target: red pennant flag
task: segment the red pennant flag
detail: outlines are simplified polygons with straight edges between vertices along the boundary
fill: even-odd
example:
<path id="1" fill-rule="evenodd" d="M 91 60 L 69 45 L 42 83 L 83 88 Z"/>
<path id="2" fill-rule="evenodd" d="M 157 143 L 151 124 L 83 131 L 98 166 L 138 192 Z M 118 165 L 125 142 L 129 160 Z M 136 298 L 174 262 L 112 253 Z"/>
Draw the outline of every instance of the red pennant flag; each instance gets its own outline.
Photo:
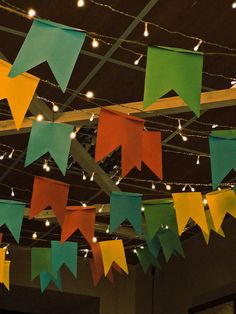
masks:
<path id="1" fill-rule="evenodd" d="M 136 167 L 141 171 L 141 162 L 143 161 L 158 177 L 162 179 L 162 161 L 161 138 L 160 132 L 154 132 L 144 131 L 144 120 L 136 117 L 131 116 L 118 112 L 101 108 L 98 127 L 97 140 L 95 154 L 95 160 L 98 161 L 102 159 L 121 145 L 121 155 L 122 177 L 126 176 L 132 168 Z"/>
<path id="2" fill-rule="evenodd" d="M 66 241 L 78 228 L 82 234 L 89 244 L 91 245 L 94 234 L 95 219 L 96 213 L 96 208 L 92 206 L 86 207 L 86 208 L 82 206 L 68 206 L 70 207 L 66 207 L 66 210 L 63 225 L 62 224 L 61 241 L 62 243 Z"/>
<path id="3" fill-rule="evenodd" d="M 31 202 L 31 206 L 29 214 L 29 219 L 31 219 L 37 215 L 40 212 L 50 206 L 54 211 L 58 221 L 61 226 L 63 224 L 69 190 L 69 184 L 62 182 L 42 177 L 35 176 L 34 182 Z"/>

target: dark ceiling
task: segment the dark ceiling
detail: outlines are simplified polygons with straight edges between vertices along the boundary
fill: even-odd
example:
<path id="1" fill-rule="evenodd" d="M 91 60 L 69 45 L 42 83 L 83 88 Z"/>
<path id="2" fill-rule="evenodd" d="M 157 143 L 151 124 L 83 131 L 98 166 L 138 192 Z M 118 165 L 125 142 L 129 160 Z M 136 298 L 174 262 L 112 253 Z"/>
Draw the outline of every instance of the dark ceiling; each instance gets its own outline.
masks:
<path id="1" fill-rule="evenodd" d="M 97 49 L 91 48 L 91 39 L 87 37 L 68 86 L 70 90 L 63 94 L 60 90 L 41 81 L 37 90 L 38 95 L 56 103 L 64 110 L 81 109 L 96 106 L 87 101 L 85 97 L 77 93 L 85 93 L 89 90 L 94 91 L 95 97 L 105 99 L 96 103 L 109 106 L 109 101 L 116 104 L 143 100 L 143 91 L 146 59 L 142 58 L 138 66 L 134 66 L 134 61 L 138 56 L 131 51 L 141 54 L 146 54 L 146 47 L 106 38 L 110 45 L 101 43 Z M 200 119 L 194 118 L 194 113 L 188 113 L 154 117 L 147 120 L 145 126 L 150 129 L 167 130 L 162 132 L 162 138 L 165 142 L 163 154 L 164 182 L 206 184 L 211 183 L 210 161 L 207 135 L 212 131 L 211 124 L 231 126 L 235 126 L 236 106 L 203 111 Z M 236 49 L 236 39 L 233 35 L 236 13 L 232 8 L 232 0 L 217 1 L 213 0 L 154 0 L 150 1 L 104 0 L 104 4 L 110 5 L 119 10 L 138 17 L 141 11 L 143 20 L 158 24 L 170 30 L 179 32 Z M 177 34 L 173 34 L 149 25 L 150 37 L 143 37 L 144 24 L 123 15 L 116 13 L 105 7 L 96 5 L 91 0 L 87 0 L 84 7 L 78 9 L 76 0 L 9 1 L 9 3 L 26 11 L 33 7 L 39 17 L 114 38 L 122 38 L 147 44 L 193 49 L 197 41 Z M 82 180 L 82 168 L 76 163 L 72 164 L 64 178 L 54 163 L 50 160 L 51 172 L 45 172 L 42 167 L 45 158 L 42 158 L 29 167 L 24 168 L 24 155 L 26 150 L 29 134 L 1 136 L 1 151 L 11 152 L 11 147 L 15 149 L 12 159 L 4 158 L 0 163 L 0 198 L 11 198 L 11 187 L 14 187 L 15 199 L 30 203 L 34 175 L 46 176 L 70 183 L 70 204 L 79 204 L 83 202 L 90 204 L 109 203 L 109 197 L 93 182 Z M 0 40 L 2 53 L 12 64 L 31 25 L 31 21 L 0 9 Z M 119 186 L 121 190 L 142 193 L 144 199 L 152 199 L 169 197 L 171 192 L 181 191 L 183 185 L 172 185 L 172 191 L 167 192 L 164 184 L 158 184 L 155 191 L 151 189 L 151 182 L 160 180 L 144 165 L 142 173 L 134 169 L 128 176 L 129 179 L 123 179 Z M 26 246 L 47 245 L 51 239 L 59 239 L 60 229 L 56 226 L 48 231 L 43 222 L 24 220 L 20 244 Z M 236 57 L 224 55 L 207 55 L 204 59 L 204 72 L 223 75 L 230 78 L 235 76 Z M 80 129 L 77 138 L 93 157 L 96 139 L 96 124 L 92 127 L 84 127 Z M 231 88 L 230 79 L 203 74 L 203 91 L 217 90 Z M 115 165 L 120 166 L 120 152 L 118 149 L 100 165 L 111 176 L 121 174 L 113 169 Z M 45 80 L 56 83 L 48 66 L 44 63 L 29 72 Z M 179 135 L 171 136 L 177 129 L 179 118 L 182 124 L 192 121 L 182 132 L 188 136 L 188 141 L 184 143 Z M 204 52 L 229 52 L 228 50 L 210 45 L 202 44 L 200 50 Z M 9 119 L 9 109 L 5 102 L 1 102 L 0 111 L 1 120 Z M 206 192 L 211 190 L 211 186 L 194 186 L 197 191 Z M 32 240 L 31 235 L 34 230 L 39 231 L 39 237 L 37 241 Z M 227 182 L 235 182 L 235 173 L 231 173 L 226 179 Z M 13 241 L 6 229 L 6 242 Z M 197 154 L 204 155 L 200 159 L 200 164 L 196 165 Z M 110 237 L 105 234 L 98 234 L 99 240 Z M 80 235 L 76 233 L 73 239 L 82 241 Z M 97 216 L 97 220 L 109 221 L 107 218 Z M 126 245 L 131 246 L 136 243 L 127 241 Z M 5 1 L 0 1 L 2 5 L 8 6 Z M 70 157 L 69 164 L 74 161 Z M 198 122 L 210 123 L 205 125 Z M 194 155 L 187 155 L 192 151 Z"/>

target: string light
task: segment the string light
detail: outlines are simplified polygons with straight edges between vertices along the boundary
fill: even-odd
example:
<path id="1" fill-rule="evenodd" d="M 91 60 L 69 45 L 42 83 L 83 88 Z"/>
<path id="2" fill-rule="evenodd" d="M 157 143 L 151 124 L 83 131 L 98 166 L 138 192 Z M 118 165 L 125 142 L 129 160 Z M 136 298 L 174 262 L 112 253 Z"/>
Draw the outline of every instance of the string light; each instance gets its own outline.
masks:
<path id="1" fill-rule="evenodd" d="M 144 247 L 145 246 L 140 246 L 140 250 L 141 248 L 143 251 Z"/>
<path id="2" fill-rule="evenodd" d="M 203 204 L 206 205 L 207 203 L 207 199 L 205 197 L 203 200 Z"/>
<path id="3" fill-rule="evenodd" d="M 48 172 L 50 171 L 50 167 L 51 166 L 47 165 L 45 170 Z"/>
<path id="4" fill-rule="evenodd" d="M 13 154 L 15 150 L 13 148 L 8 157 L 10 160 L 13 156 Z"/>
<path id="5" fill-rule="evenodd" d="M 109 234 L 109 225 L 106 230 L 106 233 Z"/>
<path id="6" fill-rule="evenodd" d="M 222 188 L 218 187 L 218 190 L 221 191 L 221 189 Z"/>
<path id="7" fill-rule="evenodd" d="M 9 251 L 7 247 L 6 250 L 6 255 L 9 255 Z"/>
<path id="8" fill-rule="evenodd" d="M 52 110 L 55 112 L 58 112 L 59 111 L 59 107 L 54 103 L 53 104 Z"/>
<path id="9" fill-rule="evenodd" d="M 178 134 L 181 136 L 182 140 L 186 142 L 188 140 L 187 136 L 186 136 L 181 133 Z"/>
<path id="10" fill-rule="evenodd" d="M 187 186 L 187 185 L 186 183 L 182 189 L 182 191 L 185 191 Z"/>
<path id="11" fill-rule="evenodd" d="M 195 188 L 190 185 L 189 186 L 192 192 L 196 191 L 195 190 Z"/>
<path id="12" fill-rule="evenodd" d="M 34 239 L 37 239 L 37 233 L 35 231 L 32 235 L 33 240 Z"/>
<path id="13" fill-rule="evenodd" d="M 166 188 L 166 190 L 170 191 L 171 189 L 172 188 L 170 184 L 165 184 Z"/>
<path id="14" fill-rule="evenodd" d="M 76 137 L 76 132 L 74 131 L 70 133 L 70 139 L 75 139 Z"/>
<path id="15" fill-rule="evenodd" d="M 97 242 L 97 237 L 94 236 L 92 239 L 92 242 L 95 243 Z"/>
<path id="16" fill-rule="evenodd" d="M 48 227 L 50 226 L 50 221 L 48 220 L 45 221 L 45 226 Z"/>
<path id="17" fill-rule="evenodd" d="M 88 99 L 90 99 L 94 97 L 94 93 L 91 91 L 87 91 L 87 93 L 85 94 Z"/>
<path id="18" fill-rule="evenodd" d="M 133 253 L 136 254 L 137 252 L 136 248 L 135 250 L 134 248 Z"/>
<path id="19" fill-rule="evenodd" d="M 84 258 L 87 258 L 89 250 L 88 249 L 84 249 L 85 255 L 84 253 Z"/>
<path id="20" fill-rule="evenodd" d="M 11 196 L 14 197 L 15 195 L 13 187 L 11 187 Z"/>
<path id="21" fill-rule="evenodd" d="M 79 7 L 83 7 L 85 5 L 85 1 L 83 0 L 78 0 L 77 3 L 78 8 Z"/>
<path id="22" fill-rule="evenodd" d="M 154 182 L 152 182 L 152 186 L 151 186 L 154 191 L 156 187 L 155 186 Z"/>
<path id="23" fill-rule="evenodd" d="M 236 2 L 233 2 L 232 4 L 232 8 L 235 9 L 236 7 Z"/>
<path id="24" fill-rule="evenodd" d="M 141 54 L 134 62 L 135 65 L 138 65 L 143 56 L 143 54 Z"/>
<path id="25" fill-rule="evenodd" d="M 3 160 L 6 155 L 6 153 L 5 153 L 0 156 L 0 160 Z"/>
<path id="26" fill-rule="evenodd" d="M 198 51 L 199 48 L 203 41 L 201 40 L 199 40 L 198 44 L 194 47 L 194 51 Z"/>
<path id="27" fill-rule="evenodd" d="M 200 156 L 198 155 L 197 157 L 196 164 L 199 165 L 200 163 Z"/>
<path id="28" fill-rule="evenodd" d="M 115 184 L 118 185 L 120 184 L 122 178 L 120 177 L 119 177 Z"/>
<path id="29" fill-rule="evenodd" d="M 82 202 L 82 206 L 85 207 L 87 207 L 86 203 Z"/>
<path id="30" fill-rule="evenodd" d="M 36 118 L 38 122 L 40 122 L 44 120 L 44 118 L 42 114 L 38 114 Z"/>
<path id="31" fill-rule="evenodd" d="M 98 212 L 101 213 L 103 211 L 104 205 L 104 204 L 99 208 Z"/>
<path id="32" fill-rule="evenodd" d="M 94 181 L 94 177 L 95 173 L 93 172 L 90 178 L 90 181 Z"/>
<path id="33" fill-rule="evenodd" d="M 27 13 L 29 18 L 33 18 L 36 14 L 36 11 L 34 9 L 30 8 Z"/>
<path id="34" fill-rule="evenodd" d="M 217 124 L 213 124 L 212 127 L 213 129 L 218 127 L 218 125 Z"/>
<path id="35" fill-rule="evenodd" d="M 84 170 L 83 173 L 82 171 L 83 175 L 82 179 L 85 181 L 86 180 L 86 176 Z"/>
<path id="36" fill-rule="evenodd" d="M 143 212 L 145 211 L 145 207 L 143 205 L 141 208 L 142 213 Z"/>
<path id="37" fill-rule="evenodd" d="M 90 119 L 89 119 L 91 123 L 94 119 L 94 113 L 92 113 Z"/>
<path id="38" fill-rule="evenodd" d="M 99 46 L 99 41 L 95 38 L 93 38 L 92 43 L 92 47 L 94 48 L 98 48 Z"/>
<path id="39" fill-rule="evenodd" d="M 182 130 L 181 120 L 179 118 L 178 120 L 178 129 L 181 130 Z"/>
<path id="40" fill-rule="evenodd" d="M 144 34 L 143 32 L 144 37 L 148 37 L 149 35 L 148 28 L 148 24 L 146 21 L 145 23 Z"/>

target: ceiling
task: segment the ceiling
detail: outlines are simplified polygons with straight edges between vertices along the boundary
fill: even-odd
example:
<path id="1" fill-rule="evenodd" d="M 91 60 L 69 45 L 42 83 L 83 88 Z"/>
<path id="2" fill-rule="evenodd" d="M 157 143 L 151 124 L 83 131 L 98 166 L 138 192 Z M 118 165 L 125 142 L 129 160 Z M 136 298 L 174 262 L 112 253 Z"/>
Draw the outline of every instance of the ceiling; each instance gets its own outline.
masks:
<path id="1" fill-rule="evenodd" d="M 174 0 L 128 1 L 122 0 L 102 1 L 109 6 L 138 17 L 134 19 L 115 12 L 104 6 L 100 6 L 89 0 L 84 7 L 78 8 L 75 0 L 12 1 L 7 2 L 26 11 L 33 7 L 39 17 L 110 37 L 102 39 L 110 44 L 101 43 L 97 49 L 91 47 L 91 40 L 88 36 L 75 66 L 69 85 L 69 90 L 63 94 L 60 89 L 41 81 L 37 90 L 38 95 L 59 105 L 61 112 L 76 109 L 84 109 L 101 105 L 120 104 L 142 100 L 146 60 L 143 56 L 138 66 L 133 63 L 140 54 L 146 54 L 146 46 L 122 41 L 129 40 L 150 45 L 159 45 L 191 49 L 199 42 L 195 39 L 191 39 L 185 36 L 171 33 L 148 24 L 149 37 L 143 37 L 144 24 L 139 22 L 140 19 L 157 24 L 171 31 L 178 32 L 236 49 L 236 38 L 233 34 L 236 11 L 232 9 L 232 0 L 221 1 L 206 0 Z M 180 192 L 185 183 L 192 183 L 196 190 L 204 193 L 211 190 L 211 186 L 197 186 L 193 184 L 211 184 L 209 149 L 207 138 L 212 129 L 212 124 L 231 126 L 235 126 L 236 108 L 229 107 L 203 111 L 199 120 L 191 112 L 150 117 L 144 125 L 149 129 L 162 130 L 164 182 L 171 183 L 172 191 L 167 191 L 164 184 L 157 184 L 155 191 L 151 187 L 152 181 L 160 181 L 144 164 L 141 172 L 134 170 L 118 184 L 122 191 L 143 193 L 143 199 L 154 199 L 172 196 L 171 192 Z M 51 159 L 50 162 L 51 172 L 45 172 L 42 167 L 46 156 L 25 169 L 24 160 L 29 134 L 18 134 L 9 136 L 2 136 L 0 140 L 2 152 L 11 152 L 11 148 L 15 149 L 12 159 L 4 158 L 0 163 L 0 197 L 11 199 L 11 187 L 14 187 L 15 199 L 30 203 L 34 176 L 39 175 L 67 182 L 71 185 L 69 199 L 69 204 L 86 204 L 109 203 L 109 196 L 93 181 L 81 179 L 83 168 L 70 157 L 69 166 L 65 178 Z M 1 53 L 12 64 L 31 25 L 31 20 L 0 9 L 0 31 Z M 49 245 L 50 240 L 60 238 L 60 229 L 55 223 L 48 228 L 41 222 L 35 220 L 29 221 L 25 219 L 23 225 L 20 244 L 28 247 Z M 204 72 L 221 75 L 232 79 L 235 75 L 236 58 L 230 55 L 213 55 L 204 56 Z M 96 141 L 96 122 L 92 125 L 84 125 L 77 134 L 77 139 L 93 158 Z M 115 182 L 120 174 L 120 149 L 110 155 L 100 165 Z M 231 87 L 229 79 L 204 73 L 202 91 L 226 89 Z M 55 79 L 46 63 L 28 71 L 42 79 L 56 84 Z M 199 49 L 203 52 L 229 52 L 229 50 L 212 45 L 202 44 Z M 11 119 L 7 103 L 2 101 L 0 107 L 0 120 Z M 184 142 L 177 132 L 178 119 L 181 119 L 184 134 L 188 136 L 188 141 Z M 87 101 L 86 97 L 78 93 L 84 94 L 89 90 L 93 91 L 95 96 L 93 103 Z M 80 242 L 82 248 L 87 246 L 78 231 L 71 239 Z M 131 248 L 137 244 L 138 240 L 125 239 L 125 248 Z M 97 222 L 109 223 L 109 218 L 105 215 L 97 215 Z M 14 242 L 7 229 L 3 229 L 6 242 Z M 97 235 L 99 240 L 111 238 L 108 234 L 99 232 Z M 235 182 L 235 173 L 230 173 L 225 182 Z M 33 231 L 38 231 L 38 240 L 32 240 Z M 198 166 L 196 162 L 198 155 L 202 155 Z M 8 6 L 5 1 L 0 1 L 2 5 Z M 177 185 L 173 183 L 183 183 L 183 185 Z M 51 110 L 51 103 L 47 103 Z M 26 115 L 32 115 L 29 111 Z M 171 93 L 166 96 L 175 95 Z"/>

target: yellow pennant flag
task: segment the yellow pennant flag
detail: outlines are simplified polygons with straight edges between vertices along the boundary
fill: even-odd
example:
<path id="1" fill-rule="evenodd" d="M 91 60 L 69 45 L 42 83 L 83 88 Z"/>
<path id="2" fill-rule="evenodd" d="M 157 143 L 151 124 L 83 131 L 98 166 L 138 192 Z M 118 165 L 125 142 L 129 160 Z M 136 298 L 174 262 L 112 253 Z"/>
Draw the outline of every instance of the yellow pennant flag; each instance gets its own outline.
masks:
<path id="1" fill-rule="evenodd" d="M 209 235 L 209 231 L 206 218 L 205 209 L 204 209 L 202 196 L 200 192 L 186 192 L 184 193 L 174 193 L 172 194 L 174 202 L 174 207 L 176 211 L 176 216 L 178 225 L 178 229 L 179 235 L 181 235 L 185 228 L 190 218 L 197 224 L 198 224 L 202 231 Z"/>
<path id="2" fill-rule="evenodd" d="M 231 214 L 232 216 L 236 218 L 236 196 L 234 191 L 230 189 L 226 189 L 224 190 L 216 191 L 206 194 L 206 197 L 211 214 L 215 229 L 217 233 L 220 228 L 226 214 L 227 213 Z"/>
<path id="3" fill-rule="evenodd" d="M 0 251 L 0 282 L 1 284 L 2 282 L 9 291 L 9 275 L 10 265 L 10 261 L 5 261 L 5 249 L 1 248 Z"/>
<path id="4" fill-rule="evenodd" d="M 112 266 L 113 262 L 117 264 L 124 272 L 128 274 L 128 270 L 125 253 L 123 244 L 122 240 L 108 240 L 110 241 L 105 241 L 99 242 L 101 252 L 103 261 L 104 273 L 105 277 L 107 275 L 109 271 Z"/>
<path id="5" fill-rule="evenodd" d="M 212 218 L 209 210 L 207 210 L 206 213 L 207 222 L 209 230 L 210 232 L 211 230 L 217 233 L 223 237 L 225 237 L 225 235 L 221 227 L 218 231 L 217 231 L 214 226 Z M 208 233 L 208 234 L 203 231 L 202 231 L 204 238 L 207 244 L 209 244 L 210 233 Z"/>
<path id="6" fill-rule="evenodd" d="M 12 65 L 0 59 L 0 100 L 1 100 L 6 98 L 8 102 L 17 130 L 19 130 L 21 126 L 23 120 L 31 102 L 40 79 L 28 73 L 24 73 L 14 78 L 8 77 Z"/>

